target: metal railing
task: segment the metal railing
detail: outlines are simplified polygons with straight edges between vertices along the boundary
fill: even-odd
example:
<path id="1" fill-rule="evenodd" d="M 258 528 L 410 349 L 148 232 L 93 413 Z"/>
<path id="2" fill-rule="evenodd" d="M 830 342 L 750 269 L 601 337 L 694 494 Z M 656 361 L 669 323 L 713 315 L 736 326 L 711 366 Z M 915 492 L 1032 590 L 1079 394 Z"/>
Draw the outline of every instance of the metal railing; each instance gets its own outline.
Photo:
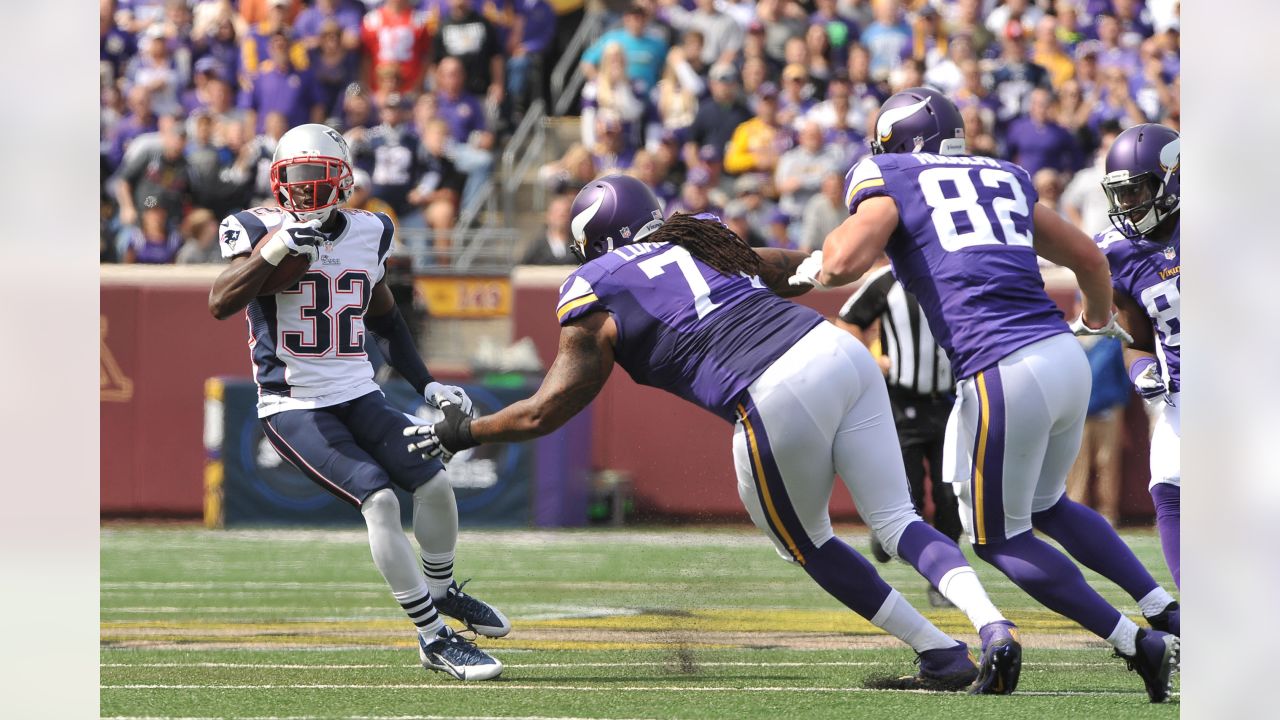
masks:
<path id="1" fill-rule="evenodd" d="M 404 228 L 399 233 L 405 248 L 399 253 L 410 258 L 415 274 L 508 274 L 515 265 L 519 238 L 516 230 L 512 228 L 486 226 L 475 228 L 455 228 L 444 233 L 427 228 Z M 440 247 L 443 236 L 447 235 L 446 247 Z"/>
<path id="2" fill-rule="evenodd" d="M 585 83 L 586 79 L 579 66 L 580 57 L 590 43 L 595 41 L 601 33 L 608 13 L 596 11 L 587 13 L 574 35 L 569 42 L 552 72 L 550 84 L 554 104 L 552 109 L 553 115 L 562 116 L 569 110 L 575 96 Z"/>
<path id="3" fill-rule="evenodd" d="M 546 105 L 543 99 L 538 98 L 531 104 L 522 121 L 508 142 L 502 156 L 502 164 L 503 221 L 505 226 L 514 226 L 516 195 L 531 167 L 542 158 L 546 135 L 545 125 Z"/>

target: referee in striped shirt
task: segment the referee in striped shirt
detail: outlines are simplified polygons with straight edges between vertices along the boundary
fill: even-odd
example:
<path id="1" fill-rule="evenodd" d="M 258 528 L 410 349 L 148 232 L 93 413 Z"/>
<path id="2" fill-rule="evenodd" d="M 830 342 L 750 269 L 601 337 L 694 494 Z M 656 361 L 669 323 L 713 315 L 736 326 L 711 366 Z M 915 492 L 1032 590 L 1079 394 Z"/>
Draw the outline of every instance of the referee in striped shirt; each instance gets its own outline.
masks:
<path id="1" fill-rule="evenodd" d="M 871 348 L 873 341 L 870 331 L 878 320 L 881 353 L 878 359 L 885 375 L 913 502 L 917 512 L 923 516 L 924 484 L 927 462 L 935 509 L 933 523 L 937 530 L 958 543 L 961 530 L 957 500 L 951 484 L 941 479 L 945 430 L 954 402 L 955 382 L 945 350 L 937 345 L 917 301 L 896 279 L 887 264 L 871 274 L 840 310 L 837 323 Z M 929 587 L 930 604 L 938 608 L 950 604 L 935 588 Z M 872 536 L 872 552 L 879 561 L 888 562 L 889 556 Z"/>

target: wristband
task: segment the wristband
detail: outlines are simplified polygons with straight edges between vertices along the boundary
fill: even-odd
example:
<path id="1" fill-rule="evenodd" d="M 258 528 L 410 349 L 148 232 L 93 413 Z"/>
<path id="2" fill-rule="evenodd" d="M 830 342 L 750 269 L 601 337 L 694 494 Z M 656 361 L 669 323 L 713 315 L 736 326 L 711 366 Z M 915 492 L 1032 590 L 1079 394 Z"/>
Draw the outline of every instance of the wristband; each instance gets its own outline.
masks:
<path id="1" fill-rule="evenodd" d="M 261 255 L 266 262 L 273 266 L 278 266 L 281 261 L 289 254 L 289 249 L 282 239 L 277 236 L 273 236 L 262 247 Z"/>
<path id="2" fill-rule="evenodd" d="M 1156 364 L 1155 359 L 1150 357 L 1142 357 L 1135 361 L 1129 368 L 1129 375 L 1131 382 L 1136 384 L 1138 378 L 1152 366 Z"/>

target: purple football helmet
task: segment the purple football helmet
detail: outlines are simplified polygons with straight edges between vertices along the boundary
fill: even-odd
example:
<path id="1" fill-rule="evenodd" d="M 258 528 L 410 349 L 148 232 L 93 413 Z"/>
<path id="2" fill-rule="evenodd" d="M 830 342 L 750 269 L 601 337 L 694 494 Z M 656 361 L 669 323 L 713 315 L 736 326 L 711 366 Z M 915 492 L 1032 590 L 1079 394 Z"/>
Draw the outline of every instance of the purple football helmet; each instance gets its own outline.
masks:
<path id="1" fill-rule="evenodd" d="M 571 206 L 570 227 L 573 243 L 571 248 L 580 262 L 587 262 L 603 255 L 618 247 L 639 241 L 659 228 L 663 222 L 662 206 L 651 188 L 634 177 L 615 174 L 601 177 L 591 182 L 578 193 Z"/>
<path id="2" fill-rule="evenodd" d="M 870 143 L 873 154 L 921 152 L 944 155 L 962 155 L 967 153 L 963 118 L 953 102 L 940 92 L 929 88 L 917 87 L 906 89 L 895 94 L 883 103 L 876 123 L 875 134 Z"/>
<path id="3" fill-rule="evenodd" d="M 1113 143 L 1107 155 L 1102 185 L 1109 202 L 1109 217 L 1114 227 L 1127 237 L 1134 238 L 1149 233 L 1180 209 L 1180 135 L 1175 131 L 1161 124 L 1147 123 L 1133 126 L 1121 133 Z"/>

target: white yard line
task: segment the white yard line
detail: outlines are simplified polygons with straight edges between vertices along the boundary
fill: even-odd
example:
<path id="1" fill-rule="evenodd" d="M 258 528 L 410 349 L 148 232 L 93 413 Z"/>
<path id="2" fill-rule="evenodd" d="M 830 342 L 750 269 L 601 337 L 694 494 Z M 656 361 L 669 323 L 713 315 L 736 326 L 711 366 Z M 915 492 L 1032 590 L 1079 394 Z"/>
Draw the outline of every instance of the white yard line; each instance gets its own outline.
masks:
<path id="1" fill-rule="evenodd" d="M 363 669 L 400 669 L 419 668 L 419 664 L 393 663 L 348 664 L 233 663 L 220 662 L 150 662 L 146 663 L 101 663 L 100 668 L 185 668 L 236 669 L 338 670 Z M 839 661 L 783 662 L 700 661 L 695 659 L 692 664 L 696 667 L 868 667 L 902 664 L 897 661 Z M 619 667 L 669 667 L 677 663 L 673 661 L 662 662 L 652 661 L 648 662 L 586 662 L 564 663 L 520 663 L 512 669 L 553 669 Z M 1116 664 L 1108 662 L 1023 662 L 1023 668 L 1047 668 L 1108 667 Z"/>
<path id="2" fill-rule="evenodd" d="M 101 690 L 373 690 L 458 690 L 471 691 L 494 690 L 524 690 L 597 693 L 602 692 L 676 692 L 738 692 L 763 693 L 780 692 L 863 693 L 908 692 L 935 695 L 929 691 L 878 690 L 860 687 L 767 686 L 736 687 L 732 686 L 673 686 L 669 685 L 587 686 L 502 683 L 477 684 L 224 684 L 208 685 L 186 684 L 100 684 Z M 1144 695 L 1141 690 L 1127 691 L 1030 691 L 1016 693 L 1025 696 L 1125 696 Z"/>

